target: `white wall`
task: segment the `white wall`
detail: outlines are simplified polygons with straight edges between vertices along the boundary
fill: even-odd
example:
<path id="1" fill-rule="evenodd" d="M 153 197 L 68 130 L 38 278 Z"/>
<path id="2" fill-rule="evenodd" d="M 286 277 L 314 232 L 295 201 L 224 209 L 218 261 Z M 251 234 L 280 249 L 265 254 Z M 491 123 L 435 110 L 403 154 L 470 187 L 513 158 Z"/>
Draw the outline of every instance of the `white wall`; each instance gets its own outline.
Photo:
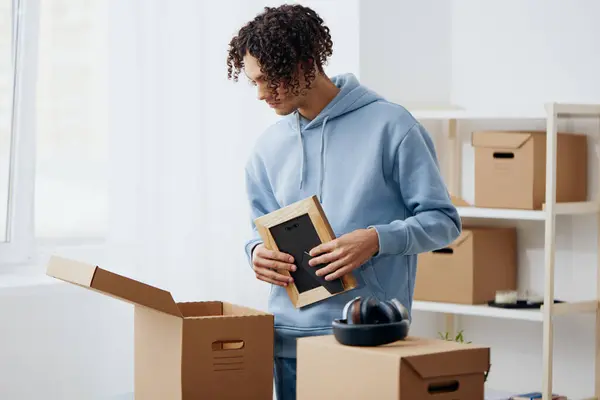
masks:
<path id="1" fill-rule="evenodd" d="M 117 393 L 130 392 L 133 375 L 132 361 L 133 315 L 130 307 L 126 304 L 73 287 L 49 285 L 39 287 L 34 290 L 22 288 L 0 290 L 0 314 L 2 318 L 2 328 L 0 332 L 0 396 L 4 399 L 24 400 L 45 399 L 51 400 L 74 399 L 106 399 Z"/>
<path id="2" fill-rule="evenodd" d="M 513 0 L 498 2 L 483 2 L 475 0 L 457 0 L 447 1 L 431 0 L 416 2 L 408 1 L 364 0 L 360 2 L 361 16 L 360 45 L 361 51 L 360 64 L 361 76 L 364 82 L 390 98 L 403 104 L 456 105 L 466 108 L 526 106 L 547 101 L 578 102 L 600 102 L 600 82 L 596 74 L 600 67 L 600 58 L 597 51 L 600 45 L 597 33 L 597 16 L 600 12 L 600 3 L 594 0 L 582 0 L 572 4 L 551 0 Z"/>
<path id="3" fill-rule="evenodd" d="M 600 102 L 600 28 L 594 23 L 600 13 L 599 2 L 583 0 L 572 5 L 554 0 L 484 2 L 461 0 L 425 3 L 422 7 L 409 1 L 372 3 L 368 0 L 361 3 L 361 70 L 362 80 L 382 89 L 388 97 L 409 103 L 454 104 L 473 110 L 499 110 L 540 107 L 547 101 Z M 515 392 L 540 390 L 542 381 L 542 323 L 475 317 L 459 317 L 459 327 L 465 329 L 466 340 L 492 346 L 492 367 L 488 382 L 491 387 Z M 597 228 L 595 218 L 583 217 L 561 217 L 557 218 L 556 297 L 565 300 L 590 300 L 596 297 Z M 594 315 L 562 316 L 555 321 L 554 391 L 577 398 L 591 396 L 594 391 Z M 544 223 L 518 223 L 519 245 L 519 288 L 543 295 Z M 546 129 L 544 120 L 459 121 L 459 130 L 463 145 L 463 164 L 462 195 L 468 201 L 473 201 L 473 155 L 469 140 L 470 132 L 477 129 Z M 589 133 L 589 192 L 594 198 L 598 185 L 598 139 L 600 135 L 600 121 L 596 120 L 562 120 L 559 129 Z M 433 336 L 443 327 L 443 316 L 424 312 L 416 312 L 413 332 Z M 425 121 L 436 137 L 442 163 L 446 160 L 443 144 L 442 122 Z M 434 11 L 433 3 L 450 8 L 452 13 L 439 17 Z M 417 58 L 413 51 L 420 48 L 424 52 Z M 397 25 L 408 18 L 404 29 Z M 378 9 L 370 7 L 384 4 L 388 7 Z M 424 73 L 415 74 L 420 65 Z M 401 90 L 407 87 L 413 88 L 408 93 Z M 404 33 L 400 38 L 393 31 Z"/>
<path id="4" fill-rule="evenodd" d="M 246 261 L 243 246 L 250 229 L 243 182 L 243 165 L 254 139 L 276 118 L 268 107 L 256 100 L 255 89 L 242 80 L 236 84 L 226 80 L 226 53 L 229 40 L 238 28 L 262 9 L 266 1 L 233 0 L 217 3 L 191 0 L 172 2 L 140 0 L 131 2 L 113 1 L 109 3 L 109 166 L 109 234 L 106 244 L 87 249 L 60 249 L 60 254 L 105 266 L 110 269 L 168 289 L 180 301 L 210 299 L 226 300 L 265 309 L 268 287 L 255 279 Z M 18 400 L 43 398 L 48 400 L 101 399 L 131 391 L 133 382 L 132 335 L 132 309 L 130 305 L 67 285 L 0 289 L 0 313 L 5 321 L 0 336 L 0 397 Z M 345 2 L 342 8 L 337 1 L 315 0 L 303 2 L 319 11 L 332 30 L 335 50 L 327 71 L 331 75 L 343 72 L 358 72 L 358 1 Z M 42 272 L 42 264 L 34 271 Z"/>
<path id="5" fill-rule="evenodd" d="M 452 83 L 451 90 L 453 103 L 469 108 L 477 108 L 484 105 L 507 107 L 514 104 L 542 103 L 548 101 L 577 102 L 600 102 L 600 80 L 597 75 L 600 68 L 600 40 L 598 34 L 598 16 L 600 12 L 600 2 L 593 0 L 584 0 L 568 3 L 557 0 L 513 0 L 493 2 L 483 2 L 475 0 L 453 0 L 452 15 Z"/>
<path id="6" fill-rule="evenodd" d="M 451 73 L 451 21 L 452 1 L 428 0 L 412 1 L 364 0 L 360 2 L 360 72 L 363 83 L 392 100 L 404 104 L 437 103 L 444 104 L 449 102 Z"/>

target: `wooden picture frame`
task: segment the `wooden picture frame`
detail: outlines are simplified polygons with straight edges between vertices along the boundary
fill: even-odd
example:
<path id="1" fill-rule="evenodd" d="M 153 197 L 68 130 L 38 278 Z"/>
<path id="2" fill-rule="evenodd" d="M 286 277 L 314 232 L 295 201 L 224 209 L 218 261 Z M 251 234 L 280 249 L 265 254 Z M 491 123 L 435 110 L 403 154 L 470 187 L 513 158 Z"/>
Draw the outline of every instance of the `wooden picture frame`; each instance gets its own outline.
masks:
<path id="1" fill-rule="evenodd" d="M 283 274 L 294 277 L 294 281 L 285 288 L 292 302 L 297 309 L 306 306 L 347 291 L 357 287 L 357 282 L 352 272 L 333 281 L 325 281 L 323 277 L 318 277 L 313 273 L 326 265 L 312 267 L 307 264 L 311 257 L 308 253 L 315 246 L 335 239 L 335 235 L 316 196 L 311 196 L 253 220 L 267 249 L 280 251 L 293 255 L 297 270 L 291 273 L 287 271 L 277 271 Z"/>

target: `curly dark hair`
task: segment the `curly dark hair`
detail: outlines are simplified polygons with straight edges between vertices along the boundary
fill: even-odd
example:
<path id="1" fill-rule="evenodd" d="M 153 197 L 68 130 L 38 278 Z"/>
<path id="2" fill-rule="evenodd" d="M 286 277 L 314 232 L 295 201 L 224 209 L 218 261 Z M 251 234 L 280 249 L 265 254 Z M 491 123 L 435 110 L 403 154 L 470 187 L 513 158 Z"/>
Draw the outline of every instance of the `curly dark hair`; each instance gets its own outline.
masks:
<path id="1" fill-rule="evenodd" d="M 228 73 L 228 78 L 237 81 L 241 70 L 244 66 L 243 57 L 248 53 L 256 58 L 274 96 L 276 97 L 278 87 L 282 83 L 287 92 L 291 92 L 295 95 L 299 95 L 301 90 L 297 72 L 298 65 L 302 68 L 306 84 L 305 89 L 309 89 L 317 70 L 323 74 L 323 67 L 332 53 L 333 44 L 329 28 L 323 24 L 323 20 L 313 9 L 300 5 L 284 5 L 277 7 L 265 7 L 264 11 L 240 29 L 237 35 L 233 37 L 229 44 L 229 50 L 227 59 Z"/>

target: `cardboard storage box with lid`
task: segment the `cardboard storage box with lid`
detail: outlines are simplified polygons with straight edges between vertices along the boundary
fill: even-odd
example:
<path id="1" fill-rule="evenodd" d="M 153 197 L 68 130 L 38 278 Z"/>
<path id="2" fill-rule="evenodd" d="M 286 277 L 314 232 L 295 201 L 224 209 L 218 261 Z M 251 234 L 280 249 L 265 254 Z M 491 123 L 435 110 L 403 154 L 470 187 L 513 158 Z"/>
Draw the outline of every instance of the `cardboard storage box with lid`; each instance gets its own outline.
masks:
<path id="1" fill-rule="evenodd" d="M 176 303 L 169 292 L 85 263 L 59 257 L 51 257 L 47 267 L 47 275 L 134 304 L 134 386 L 136 399 L 176 400 L 199 399 L 273 399 L 273 316 L 258 310 L 218 301 Z"/>
<path id="2" fill-rule="evenodd" d="M 337 342 L 333 335 L 299 338 L 297 345 L 297 400 L 363 399 L 392 400 L 482 400 L 484 396 L 484 378 L 490 364 L 490 349 L 486 347 L 434 339 L 428 339 L 412 337 L 386 345 L 371 347 L 346 346 Z"/>
<path id="3" fill-rule="evenodd" d="M 468 304 L 484 304 L 495 299 L 496 290 L 517 290 L 517 233 L 515 227 L 473 227 L 465 226 L 460 236 L 450 245 L 445 248 L 420 254 L 417 259 L 417 270 L 414 293 L 414 300 Z"/>
<path id="4" fill-rule="evenodd" d="M 472 143 L 475 155 L 475 206 L 489 208 L 507 208 L 541 210 L 545 201 L 546 173 L 546 133 L 537 131 L 482 131 L 472 133 Z M 557 133 L 556 189 L 556 199 L 557 203 L 587 201 L 587 136 L 583 134 Z"/>

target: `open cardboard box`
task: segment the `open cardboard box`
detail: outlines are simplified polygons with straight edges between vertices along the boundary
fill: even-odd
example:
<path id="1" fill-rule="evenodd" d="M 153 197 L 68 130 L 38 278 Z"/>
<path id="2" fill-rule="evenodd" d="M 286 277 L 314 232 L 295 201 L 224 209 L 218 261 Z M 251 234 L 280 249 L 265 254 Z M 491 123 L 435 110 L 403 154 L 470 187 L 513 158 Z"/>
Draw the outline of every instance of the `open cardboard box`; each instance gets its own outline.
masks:
<path id="1" fill-rule="evenodd" d="M 273 399 L 273 358 L 274 316 L 261 311 L 221 301 L 193 302 L 176 302 L 169 292 L 114 273 L 96 266 L 60 257 L 52 256 L 47 267 L 47 274 L 60 280 L 134 304 L 134 376 L 135 398 L 147 400 L 228 399 L 250 398 L 255 399 Z"/>
<path id="2" fill-rule="evenodd" d="M 490 365 L 490 349 L 487 347 L 435 339 L 411 337 L 386 345 L 371 347 L 346 346 L 337 342 L 333 335 L 300 338 L 298 341 L 297 394 L 298 400 L 360 399 L 395 400 L 482 400 L 484 396 L 484 387 L 485 375 Z"/>

